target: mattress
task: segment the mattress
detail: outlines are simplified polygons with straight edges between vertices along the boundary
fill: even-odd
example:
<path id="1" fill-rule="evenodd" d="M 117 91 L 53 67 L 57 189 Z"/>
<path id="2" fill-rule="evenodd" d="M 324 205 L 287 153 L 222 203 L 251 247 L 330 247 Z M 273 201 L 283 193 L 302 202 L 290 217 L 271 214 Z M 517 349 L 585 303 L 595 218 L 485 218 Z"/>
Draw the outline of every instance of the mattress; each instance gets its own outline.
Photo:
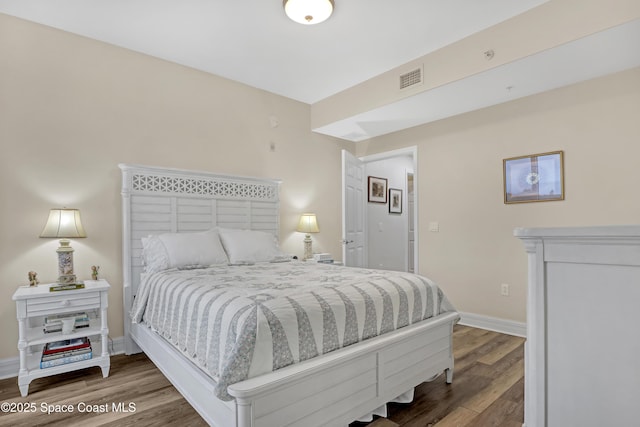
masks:
<path id="1" fill-rule="evenodd" d="M 216 381 L 216 397 L 224 400 L 232 399 L 227 393 L 228 385 L 285 367 L 418 322 L 454 309 L 439 287 L 426 277 L 408 273 L 355 268 L 308 262 L 295 261 L 291 262 L 233 266 L 226 265 L 194 270 L 169 270 L 143 276 L 131 312 L 132 322 L 144 324 L 159 334 Z"/>

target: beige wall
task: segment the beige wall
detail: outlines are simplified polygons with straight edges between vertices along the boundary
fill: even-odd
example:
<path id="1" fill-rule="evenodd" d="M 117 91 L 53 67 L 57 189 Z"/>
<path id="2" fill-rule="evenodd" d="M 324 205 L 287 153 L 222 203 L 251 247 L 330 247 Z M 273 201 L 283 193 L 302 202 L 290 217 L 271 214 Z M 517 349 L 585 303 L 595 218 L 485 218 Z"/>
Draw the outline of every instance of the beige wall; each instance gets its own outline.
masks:
<path id="1" fill-rule="evenodd" d="M 440 121 L 357 144 L 357 155 L 365 155 L 413 145 L 418 146 L 420 272 L 436 280 L 444 289 L 458 309 L 465 312 L 524 322 L 526 308 L 527 259 L 521 242 L 512 236 L 514 227 L 626 224 L 640 224 L 640 207 L 638 165 L 640 154 L 640 67 L 628 71 Z M 503 203 L 502 159 L 556 150 L 564 150 L 566 197 L 564 201 L 507 205 Z M 511 297 L 500 296 L 501 283 L 511 284 Z M 427 225 L 431 221 L 439 221 L 440 233 L 428 232 Z"/>
<path id="2" fill-rule="evenodd" d="M 120 172 L 116 164 L 125 162 L 282 179 L 281 243 L 285 250 L 302 256 L 302 234 L 293 232 L 300 212 L 316 211 L 322 232 L 313 236 L 315 250 L 340 254 L 340 149 L 353 145 L 309 132 L 309 106 L 204 73 L 122 49 L 0 14 L 0 270 L 2 298 L 0 302 L 0 359 L 17 356 L 17 326 L 15 308 L 11 296 L 18 285 L 27 283 L 27 271 L 36 270 L 42 283 L 57 278 L 56 240 L 38 238 L 51 207 L 80 207 L 88 238 L 74 240 L 76 271 L 80 277 L 88 278 L 91 265 L 100 264 L 102 276 L 112 284 L 109 300 L 109 324 L 111 337 L 122 337 L 122 304 Z M 276 116 L 280 124 L 275 129 L 270 126 L 270 116 Z M 277 150 L 270 151 L 272 141 Z"/>

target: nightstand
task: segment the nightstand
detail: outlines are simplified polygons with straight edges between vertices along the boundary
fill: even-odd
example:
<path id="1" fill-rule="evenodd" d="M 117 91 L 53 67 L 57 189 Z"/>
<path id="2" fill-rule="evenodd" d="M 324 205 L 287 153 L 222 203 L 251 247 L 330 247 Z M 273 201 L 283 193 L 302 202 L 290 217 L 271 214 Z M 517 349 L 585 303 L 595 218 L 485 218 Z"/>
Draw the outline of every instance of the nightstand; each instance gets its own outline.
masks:
<path id="1" fill-rule="evenodd" d="M 109 283 L 105 280 L 84 280 L 85 287 L 81 289 L 51 292 L 50 285 L 27 286 L 18 288 L 12 297 L 16 303 L 19 332 L 18 348 L 20 353 L 20 368 L 18 378 L 18 383 L 22 397 L 27 395 L 30 382 L 34 379 L 95 366 L 101 367 L 104 378 L 109 375 L 110 359 L 108 348 L 108 331 L 107 316 Z M 40 364 L 43 348 L 46 343 L 69 339 L 86 337 L 99 336 L 99 340 L 91 339 L 92 357 L 93 358 L 41 369 Z M 88 327 L 76 329 L 67 335 L 60 332 L 45 333 L 43 329 L 45 316 L 76 313 L 85 311 L 95 313 L 90 318 Z"/>

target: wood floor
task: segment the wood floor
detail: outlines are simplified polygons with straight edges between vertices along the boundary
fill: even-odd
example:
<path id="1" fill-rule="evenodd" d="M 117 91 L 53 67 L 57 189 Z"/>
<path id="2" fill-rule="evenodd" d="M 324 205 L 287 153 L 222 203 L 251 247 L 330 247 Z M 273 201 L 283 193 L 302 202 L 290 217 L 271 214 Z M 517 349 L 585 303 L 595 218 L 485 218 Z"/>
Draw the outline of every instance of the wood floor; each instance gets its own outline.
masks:
<path id="1" fill-rule="evenodd" d="M 112 356 L 110 377 L 103 379 L 99 368 L 92 368 L 36 380 L 31 383 L 28 398 L 20 397 L 16 378 L 0 380 L 0 402 L 14 404 L 14 410 L 28 402 L 36 411 L 29 413 L 0 413 L 0 426 L 137 426 L 205 426 L 206 424 L 149 360 L 143 354 L 132 356 Z M 388 418 L 379 418 L 370 423 L 353 423 L 350 427 L 435 427 L 492 426 L 521 427 L 523 422 L 523 404 L 524 382 L 523 345 L 524 339 L 464 326 L 456 326 L 454 330 L 455 367 L 453 384 L 447 386 L 443 375 L 432 382 L 418 386 L 412 404 L 389 404 Z M 54 405 L 71 405 L 74 409 L 73 413 L 60 412 L 63 407 Z M 102 413 L 77 411 L 82 405 Z M 129 411 L 113 411 L 119 405 Z M 53 408 L 51 415 L 44 412 L 45 408 Z"/>

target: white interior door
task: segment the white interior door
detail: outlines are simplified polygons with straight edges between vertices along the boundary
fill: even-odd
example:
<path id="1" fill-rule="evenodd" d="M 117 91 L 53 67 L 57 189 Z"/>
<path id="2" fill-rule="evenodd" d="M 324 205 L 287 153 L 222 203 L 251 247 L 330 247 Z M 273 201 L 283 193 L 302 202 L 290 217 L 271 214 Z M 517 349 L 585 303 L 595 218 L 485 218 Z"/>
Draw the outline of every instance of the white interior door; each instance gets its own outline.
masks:
<path id="1" fill-rule="evenodd" d="M 342 194 L 343 198 L 342 203 L 342 225 L 343 261 L 346 266 L 359 267 L 365 267 L 366 259 L 365 204 L 366 184 L 364 167 L 364 163 L 358 159 L 346 150 L 342 150 L 342 179 L 343 185 Z"/>
<path id="2" fill-rule="evenodd" d="M 414 216 L 415 212 L 414 199 L 414 177 L 413 173 L 407 173 L 407 202 L 408 236 L 408 248 L 407 271 L 413 273 L 415 272 L 414 257 L 415 259 L 415 223 Z"/>

